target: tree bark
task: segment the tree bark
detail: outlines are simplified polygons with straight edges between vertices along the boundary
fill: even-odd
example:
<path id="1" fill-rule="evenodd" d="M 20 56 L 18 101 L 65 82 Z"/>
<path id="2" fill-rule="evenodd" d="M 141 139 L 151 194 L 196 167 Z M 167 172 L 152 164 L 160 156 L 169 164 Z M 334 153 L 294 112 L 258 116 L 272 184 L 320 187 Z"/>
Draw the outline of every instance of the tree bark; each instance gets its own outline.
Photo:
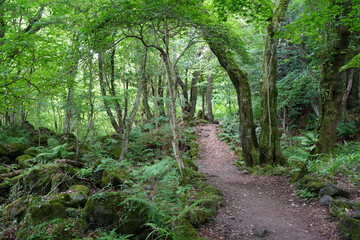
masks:
<path id="1" fill-rule="evenodd" d="M 258 143 L 256 137 L 255 130 L 255 126 L 253 120 L 253 113 L 252 108 L 251 93 L 247 75 L 241 70 L 232 52 L 220 41 L 216 41 L 216 38 L 210 36 L 205 36 L 207 42 L 211 50 L 215 55 L 223 68 L 225 69 L 229 76 L 235 88 L 237 95 L 237 99 L 239 108 L 240 124 L 239 130 L 242 149 L 243 156 L 245 163 L 249 166 L 259 165 L 258 156 Z M 216 33 L 212 33 L 212 34 L 216 36 Z"/>
<path id="2" fill-rule="evenodd" d="M 151 111 L 148 98 L 149 93 L 148 88 L 148 74 L 146 73 L 147 57 L 147 52 L 148 50 L 145 46 L 145 52 L 143 57 L 142 70 L 142 76 L 144 83 L 143 95 L 143 99 L 142 103 L 145 114 L 147 119 L 149 120 L 153 118 L 153 113 L 152 115 Z"/>
<path id="3" fill-rule="evenodd" d="M 105 107 L 107 114 L 114 129 L 118 134 L 122 134 L 123 130 L 124 129 L 121 129 L 119 125 L 116 121 L 110 107 L 110 102 L 106 99 L 107 95 L 106 86 L 104 78 L 104 61 L 103 52 L 99 52 L 98 55 L 98 59 L 99 77 L 100 87 L 103 98 L 104 107 Z"/>
<path id="4" fill-rule="evenodd" d="M 119 158 L 120 160 L 124 160 L 126 154 L 128 150 L 129 135 L 130 135 L 133 123 L 140 104 L 141 102 L 141 97 L 146 87 L 146 73 L 147 53 L 147 47 L 145 47 L 145 49 L 142 63 L 141 70 L 142 79 L 139 85 L 137 94 L 133 104 L 133 108 L 131 112 L 126 122 L 125 120 L 126 126 L 126 127 L 123 135 L 121 147 L 121 152 Z"/>
<path id="5" fill-rule="evenodd" d="M 189 115 L 190 117 L 194 117 L 196 109 L 197 100 L 198 94 L 198 90 L 197 83 L 199 75 L 199 71 L 194 71 L 193 74 L 191 84 L 190 96 L 189 107 Z"/>
<path id="6" fill-rule="evenodd" d="M 211 75 L 209 74 L 207 78 L 207 82 L 206 99 L 207 111 L 206 115 L 209 122 L 212 123 L 214 122 L 214 119 L 212 107 L 212 85 L 213 79 Z"/>
<path id="7" fill-rule="evenodd" d="M 342 101 L 344 96 L 346 79 L 347 80 L 346 71 L 340 71 L 341 67 L 345 65 L 347 60 L 350 58 L 353 52 L 348 48 L 351 40 L 351 33 L 348 26 L 345 26 L 338 17 L 335 17 L 333 22 L 328 24 L 331 26 L 327 31 L 329 35 L 324 38 L 328 39 L 327 46 L 328 44 L 328 52 L 330 53 L 322 66 L 322 74 L 323 76 L 320 82 L 323 93 L 321 97 L 322 101 L 322 109 L 318 128 L 319 136 L 314 152 L 318 154 L 329 154 L 334 146 L 336 138 L 336 128 L 341 118 L 342 112 Z M 333 4 L 343 8 L 346 4 L 344 0 L 344 4 L 337 2 Z"/>
<path id="8" fill-rule="evenodd" d="M 277 111 L 277 90 L 276 86 L 277 74 L 277 49 L 279 38 L 275 36 L 276 32 L 280 30 L 282 21 L 285 15 L 290 0 L 279 0 L 272 19 L 267 28 L 267 35 L 265 41 L 261 87 L 261 129 L 259 141 L 259 164 L 270 164 L 274 165 L 276 164 L 285 165 L 286 160 L 282 153 L 280 145 L 279 122 Z"/>

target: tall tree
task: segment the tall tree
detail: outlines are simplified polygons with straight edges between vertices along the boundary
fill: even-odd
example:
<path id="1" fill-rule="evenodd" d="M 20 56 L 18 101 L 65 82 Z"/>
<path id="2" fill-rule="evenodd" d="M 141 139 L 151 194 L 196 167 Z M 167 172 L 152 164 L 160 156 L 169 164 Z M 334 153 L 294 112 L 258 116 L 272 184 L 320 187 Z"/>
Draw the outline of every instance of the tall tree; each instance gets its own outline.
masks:
<path id="1" fill-rule="evenodd" d="M 290 0 L 279 0 L 272 16 L 269 20 L 265 42 L 263 60 L 263 64 L 261 86 L 261 130 L 259 140 L 259 157 L 260 164 L 279 164 L 283 165 L 286 161 L 282 153 L 280 145 L 279 131 L 278 127 L 279 125 L 279 121 L 277 113 L 277 90 L 276 86 L 277 76 L 277 48 L 279 39 L 276 35 L 280 29 Z"/>

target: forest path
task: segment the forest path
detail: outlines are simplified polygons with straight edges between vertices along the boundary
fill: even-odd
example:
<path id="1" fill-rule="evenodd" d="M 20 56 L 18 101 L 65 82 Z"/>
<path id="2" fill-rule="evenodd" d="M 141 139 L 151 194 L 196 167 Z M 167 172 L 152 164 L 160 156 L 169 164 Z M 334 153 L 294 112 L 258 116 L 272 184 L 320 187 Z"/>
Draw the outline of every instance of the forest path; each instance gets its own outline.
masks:
<path id="1" fill-rule="evenodd" d="M 293 194 L 294 188 L 288 183 L 288 179 L 283 177 L 267 176 L 255 176 L 238 171 L 232 163 L 236 160 L 234 153 L 230 150 L 227 144 L 218 140 L 216 133 L 216 125 L 210 124 L 203 126 L 198 126 L 197 130 L 199 137 L 199 153 L 200 157 L 198 161 L 199 171 L 207 176 L 207 181 L 222 191 L 225 199 L 225 204 L 219 209 L 215 219 L 199 229 L 199 235 L 211 239 L 218 240 L 222 239 L 235 240 L 263 239 L 264 240 L 332 240 L 339 239 L 336 228 L 336 224 L 329 215 L 325 207 L 319 206 L 317 202 L 306 203 L 300 200 Z"/>

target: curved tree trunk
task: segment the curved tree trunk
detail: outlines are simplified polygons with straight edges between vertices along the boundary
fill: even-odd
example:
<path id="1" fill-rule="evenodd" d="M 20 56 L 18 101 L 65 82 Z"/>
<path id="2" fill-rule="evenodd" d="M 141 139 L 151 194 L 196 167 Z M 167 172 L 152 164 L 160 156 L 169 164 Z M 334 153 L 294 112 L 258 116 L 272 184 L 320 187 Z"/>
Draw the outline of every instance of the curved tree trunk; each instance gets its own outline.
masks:
<path id="1" fill-rule="evenodd" d="M 206 37 L 206 40 L 212 52 L 214 53 L 221 65 L 227 72 L 235 88 L 237 95 L 237 99 L 239 108 L 240 120 L 240 137 L 242 149 L 244 160 L 248 166 L 253 166 L 259 164 L 258 159 L 258 143 L 256 137 L 255 130 L 255 126 L 253 120 L 252 104 L 251 97 L 251 93 L 247 75 L 241 70 L 232 52 L 225 46 L 217 41 L 212 37 Z"/>
<path id="2" fill-rule="evenodd" d="M 275 35 L 276 32 L 280 30 L 281 24 L 287 9 L 290 0 L 280 0 L 275 10 L 274 15 L 267 29 L 267 34 L 265 42 L 263 65 L 263 73 L 261 84 L 261 129 L 259 141 L 259 158 L 260 164 L 285 164 L 286 160 L 282 153 L 280 145 L 279 128 L 278 130 L 279 120 L 277 114 L 277 90 L 276 86 L 277 74 L 277 47 L 279 39 Z"/>

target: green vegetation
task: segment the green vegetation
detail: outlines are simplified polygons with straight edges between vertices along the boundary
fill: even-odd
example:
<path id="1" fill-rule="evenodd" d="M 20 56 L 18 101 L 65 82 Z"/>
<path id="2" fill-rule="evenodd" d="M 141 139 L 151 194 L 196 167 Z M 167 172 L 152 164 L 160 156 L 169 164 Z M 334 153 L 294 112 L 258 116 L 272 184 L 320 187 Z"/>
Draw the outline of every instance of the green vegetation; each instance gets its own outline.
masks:
<path id="1" fill-rule="evenodd" d="M 355 189 L 360 186 L 359 47 L 359 0 L 316 1 L 262 0 L 167 0 L 147 1 L 143 0 L 13 1 L 0 0 L 0 238 L 9 239 L 152 239 L 198 239 L 194 229 L 210 219 L 222 198 L 217 190 L 203 184 L 205 177 L 196 170 L 197 149 L 195 126 L 204 123 L 220 123 L 222 128 L 219 134 L 220 139 L 227 142 L 238 157 L 237 165 L 251 173 L 287 176 L 298 187 L 297 194 L 304 198 L 313 198 L 326 183 L 340 181 Z M 358 225 L 358 220 L 341 218 L 342 230 Z M 350 233 L 350 238 L 355 239 L 358 233 Z M 50 208 L 57 209 L 52 216 Z"/>

